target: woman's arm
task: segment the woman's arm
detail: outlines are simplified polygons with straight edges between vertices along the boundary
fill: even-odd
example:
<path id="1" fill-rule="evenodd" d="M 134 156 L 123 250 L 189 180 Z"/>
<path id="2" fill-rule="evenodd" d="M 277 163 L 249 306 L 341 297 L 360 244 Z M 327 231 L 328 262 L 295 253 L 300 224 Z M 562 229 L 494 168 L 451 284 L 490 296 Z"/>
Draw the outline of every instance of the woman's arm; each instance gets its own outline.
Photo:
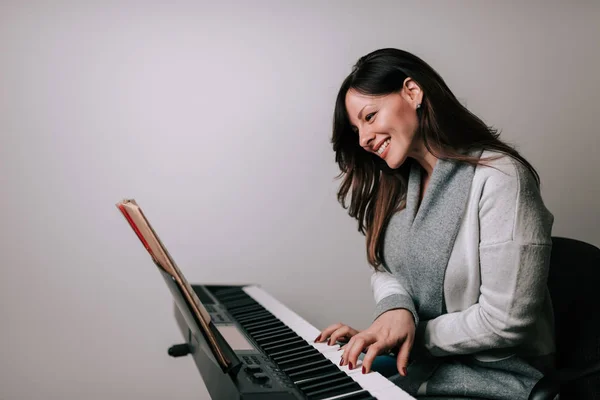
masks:
<path id="1" fill-rule="evenodd" d="M 479 254 L 481 281 L 479 302 L 462 311 L 450 313 L 420 324 L 416 336 L 433 355 L 464 354 L 497 348 L 515 346 L 522 342 L 538 316 L 545 298 L 551 246 L 551 227 L 554 219 L 544 205 L 533 177 L 521 164 L 512 161 L 507 165 L 503 165 L 500 171 L 493 171 L 485 182 L 479 204 L 480 241 Z"/>
<path id="2" fill-rule="evenodd" d="M 394 309 L 398 309 L 405 308 L 413 314 L 415 325 L 417 325 L 419 320 L 414 303 L 411 296 L 403 284 L 390 273 L 386 272 L 374 271 L 371 276 L 371 286 L 376 304 L 374 318 L 376 319 L 385 312 Z"/>

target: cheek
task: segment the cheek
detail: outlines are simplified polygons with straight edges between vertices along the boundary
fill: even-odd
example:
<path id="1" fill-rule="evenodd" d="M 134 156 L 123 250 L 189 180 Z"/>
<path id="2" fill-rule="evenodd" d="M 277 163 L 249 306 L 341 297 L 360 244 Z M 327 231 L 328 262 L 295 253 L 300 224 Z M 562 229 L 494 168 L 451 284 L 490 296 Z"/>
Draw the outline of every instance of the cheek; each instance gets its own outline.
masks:
<path id="1" fill-rule="evenodd" d="M 392 136 L 394 136 L 404 142 L 408 141 L 412 141 L 412 140 L 415 135 L 417 125 L 415 121 L 408 120 L 406 119 L 402 119 L 397 121 L 392 132 Z"/>
<path id="2" fill-rule="evenodd" d="M 418 126 L 418 121 L 416 113 L 414 111 L 412 112 L 407 112 L 403 120 L 404 124 L 404 130 L 406 137 L 410 138 L 412 140 L 414 137 L 416 133 Z"/>

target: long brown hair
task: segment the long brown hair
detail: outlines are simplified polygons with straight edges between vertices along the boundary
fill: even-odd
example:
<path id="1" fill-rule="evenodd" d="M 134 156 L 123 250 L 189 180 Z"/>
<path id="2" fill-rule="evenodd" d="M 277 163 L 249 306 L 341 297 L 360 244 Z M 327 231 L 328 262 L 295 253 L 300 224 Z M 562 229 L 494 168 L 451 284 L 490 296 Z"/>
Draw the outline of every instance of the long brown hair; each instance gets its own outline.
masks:
<path id="1" fill-rule="evenodd" d="M 393 171 L 382 159 L 366 151 L 359 145 L 358 136 L 352 129 L 345 105 L 346 94 L 350 88 L 362 94 L 377 96 L 401 91 L 404 80 L 409 77 L 416 81 L 423 93 L 422 105 L 418 110 L 418 126 L 416 134 L 422 139 L 427 149 L 438 158 L 475 164 L 484 164 L 494 158 L 480 159 L 465 155 L 472 149 L 488 149 L 509 155 L 521 162 L 530 170 L 539 185 L 539 176 L 535 170 L 514 148 L 500 140 L 498 131 L 487 125 L 459 102 L 438 73 L 420 58 L 403 50 L 387 48 L 374 51 L 360 58 L 342 84 L 337 96 L 334 112 L 332 143 L 336 161 L 341 171 L 337 178 L 342 180 L 337 195 L 338 201 L 358 223 L 358 230 L 366 236 L 367 256 L 369 263 L 378 271 L 383 259 L 383 233 L 392 215 L 405 207 L 408 176 L 412 159 Z M 350 194 L 350 204 L 345 203 Z"/>

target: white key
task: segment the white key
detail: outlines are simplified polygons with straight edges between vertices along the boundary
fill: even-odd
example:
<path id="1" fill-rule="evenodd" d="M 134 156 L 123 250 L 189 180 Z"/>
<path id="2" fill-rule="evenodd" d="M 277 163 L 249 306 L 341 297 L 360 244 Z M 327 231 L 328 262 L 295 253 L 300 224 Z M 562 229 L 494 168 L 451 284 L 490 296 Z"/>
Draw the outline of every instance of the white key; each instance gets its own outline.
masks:
<path id="1" fill-rule="evenodd" d="M 270 312 L 315 348 L 341 370 L 357 382 L 362 388 L 368 390 L 375 398 L 385 400 L 390 399 L 409 400 L 414 398 L 406 393 L 392 382 L 377 372 L 371 372 L 367 374 L 362 374 L 362 357 L 360 357 L 357 364 L 352 371 L 347 366 L 339 367 L 342 352 L 339 345 L 330 346 L 326 343 L 314 343 L 314 339 L 319 335 L 320 331 L 258 286 L 249 286 L 242 288 L 246 293 Z M 329 398 L 331 400 L 342 396 L 342 395 Z"/>

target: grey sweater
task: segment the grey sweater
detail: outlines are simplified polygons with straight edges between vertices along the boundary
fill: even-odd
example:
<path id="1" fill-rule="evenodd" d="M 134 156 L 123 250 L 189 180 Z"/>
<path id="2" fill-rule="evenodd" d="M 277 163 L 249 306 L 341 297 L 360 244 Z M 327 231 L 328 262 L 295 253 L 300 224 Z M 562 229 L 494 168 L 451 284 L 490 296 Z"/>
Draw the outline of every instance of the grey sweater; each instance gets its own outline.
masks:
<path id="1" fill-rule="evenodd" d="M 413 352 L 435 358 L 454 356 L 462 360 L 473 361 L 492 368 L 498 361 L 522 360 L 542 371 L 551 368 L 554 349 L 552 306 L 546 284 L 551 246 L 552 215 L 545 206 L 533 177 L 525 167 L 507 155 L 488 166 L 476 166 L 466 199 L 466 203 L 443 276 L 442 292 L 443 310 L 439 315 L 422 317 L 424 308 L 417 289 L 430 283 L 418 274 L 404 272 L 402 262 L 394 254 L 398 240 L 406 240 L 407 226 L 399 221 L 413 216 L 400 214 L 392 219 L 386 231 L 384 257 L 387 272 L 374 272 L 371 281 L 376 304 L 375 317 L 390 309 L 403 308 L 411 311 L 417 324 L 417 336 Z M 418 194 L 413 191 L 420 190 L 419 175 L 411 171 L 408 198 Z M 429 207 L 436 207 L 424 200 L 417 214 L 427 216 Z M 426 240 L 420 244 L 425 252 L 435 252 L 436 248 L 427 248 Z M 487 151 L 481 157 L 498 154 Z M 421 385 L 422 393 L 427 385 Z"/>

